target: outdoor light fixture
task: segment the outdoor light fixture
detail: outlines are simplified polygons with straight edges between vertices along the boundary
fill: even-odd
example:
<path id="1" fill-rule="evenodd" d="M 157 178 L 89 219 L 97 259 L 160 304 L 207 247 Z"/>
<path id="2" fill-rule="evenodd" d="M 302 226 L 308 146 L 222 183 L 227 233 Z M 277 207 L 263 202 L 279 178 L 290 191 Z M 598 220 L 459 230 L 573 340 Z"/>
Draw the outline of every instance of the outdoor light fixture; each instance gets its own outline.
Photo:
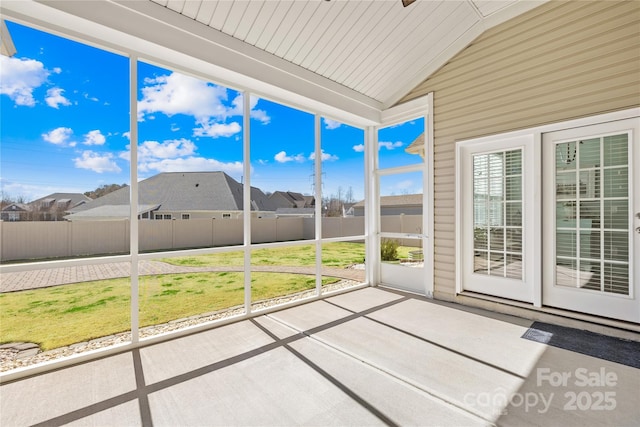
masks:
<path id="1" fill-rule="evenodd" d="M 16 50 L 7 26 L 3 18 L 1 21 L 1 31 L 0 35 L 1 39 L 1 45 L 0 54 L 10 57 L 16 54 Z"/>

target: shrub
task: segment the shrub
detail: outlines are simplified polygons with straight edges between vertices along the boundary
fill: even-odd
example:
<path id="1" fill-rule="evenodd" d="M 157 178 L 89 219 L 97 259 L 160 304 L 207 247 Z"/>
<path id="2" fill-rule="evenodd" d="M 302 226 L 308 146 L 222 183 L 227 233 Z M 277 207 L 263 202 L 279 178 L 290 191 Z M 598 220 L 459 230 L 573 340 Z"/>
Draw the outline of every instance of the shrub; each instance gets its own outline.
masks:
<path id="1" fill-rule="evenodd" d="M 395 240 L 388 240 L 386 239 L 381 241 L 381 257 L 382 261 L 395 261 L 398 256 L 398 249 L 399 243 Z"/>

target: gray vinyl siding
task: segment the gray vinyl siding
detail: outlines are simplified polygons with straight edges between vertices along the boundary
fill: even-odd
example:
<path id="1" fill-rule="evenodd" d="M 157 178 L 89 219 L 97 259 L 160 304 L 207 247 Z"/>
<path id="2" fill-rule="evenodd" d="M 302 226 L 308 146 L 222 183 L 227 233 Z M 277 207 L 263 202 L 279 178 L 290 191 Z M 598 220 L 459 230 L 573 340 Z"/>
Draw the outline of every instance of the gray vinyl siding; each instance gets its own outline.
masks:
<path id="1" fill-rule="evenodd" d="M 486 32 L 403 99 L 400 103 L 434 91 L 434 123 L 435 257 L 434 273 L 436 298 L 453 299 L 455 294 L 455 141 L 504 132 L 640 106 L 640 1 L 562 2 L 552 1 Z"/>

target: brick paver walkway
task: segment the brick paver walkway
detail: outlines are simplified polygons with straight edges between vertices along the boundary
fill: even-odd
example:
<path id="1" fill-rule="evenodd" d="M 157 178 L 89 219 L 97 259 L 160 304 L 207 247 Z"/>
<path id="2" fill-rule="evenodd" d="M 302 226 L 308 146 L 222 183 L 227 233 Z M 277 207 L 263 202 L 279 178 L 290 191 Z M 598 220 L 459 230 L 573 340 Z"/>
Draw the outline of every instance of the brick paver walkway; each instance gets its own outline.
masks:
<path id="1" fill-rule="evenodd" d="M 126 277 L 130 276 L 130 263 L 126 262 L 43 269 L 21 272 L 3 273 L 0 278 L 0 293 L 47 287 L 80 282 Z M 221 272 L 230 271 L 239 272 L 243 271 L 243 267 L 195 267 L 177 266 L 158 261 L 139 261 L 139 275 L 146 275 L 167 274 L 197 272 Z M 273 272 L 315 275 L 315 266 L 306 267 L 284 266 L 252 266 L 252 271 L 261 272 Z M 365 274 L 364 270 L 323 267 L 322 271 L 323 275 L 364 282 Z"/>

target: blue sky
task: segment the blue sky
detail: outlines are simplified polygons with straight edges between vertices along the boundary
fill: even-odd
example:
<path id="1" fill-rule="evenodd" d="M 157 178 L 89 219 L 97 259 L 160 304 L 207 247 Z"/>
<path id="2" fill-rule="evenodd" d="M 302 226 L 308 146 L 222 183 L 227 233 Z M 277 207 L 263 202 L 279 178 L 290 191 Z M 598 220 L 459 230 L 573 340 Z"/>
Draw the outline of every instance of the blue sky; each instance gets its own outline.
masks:
<path id="1" fill-rule="evenodd" d="M 86 192 L 105 184 L 129 183 L 129 63 L 128 58 L 7 21 L 17 52 L 13 58 L 0 57 L 0 137 L 0 183 L 3 195 L 28 201 L 56 192 Z M 138 67 L 139 178 L 143 179 L 161 172 L 190 171 L 223 171 L 242 181 L 242 97 L 237 91 L 140 61 Z M 251 101 L 251 183 L 265 191 L 294 191 L 309 194 L 313 191 L 314 173 L 314 115 L 254 96 Z M 328 195 L 346 192 L 351 187 L 355 201 L 363 198 L 364 170 L 363 131 L 332 120 L 322 119 L 323 194 Z M 380 165 L 387 167 L 417 163 L 419 157 L 403 151 L 423 131 L 423 120 L 416 120 L 402 125 L 380 130 Z M 422 186 L 415 177 L 400 176 L 396 179 L 386 178 L 383 194 L 402 194 L 420 191 Z"/>

